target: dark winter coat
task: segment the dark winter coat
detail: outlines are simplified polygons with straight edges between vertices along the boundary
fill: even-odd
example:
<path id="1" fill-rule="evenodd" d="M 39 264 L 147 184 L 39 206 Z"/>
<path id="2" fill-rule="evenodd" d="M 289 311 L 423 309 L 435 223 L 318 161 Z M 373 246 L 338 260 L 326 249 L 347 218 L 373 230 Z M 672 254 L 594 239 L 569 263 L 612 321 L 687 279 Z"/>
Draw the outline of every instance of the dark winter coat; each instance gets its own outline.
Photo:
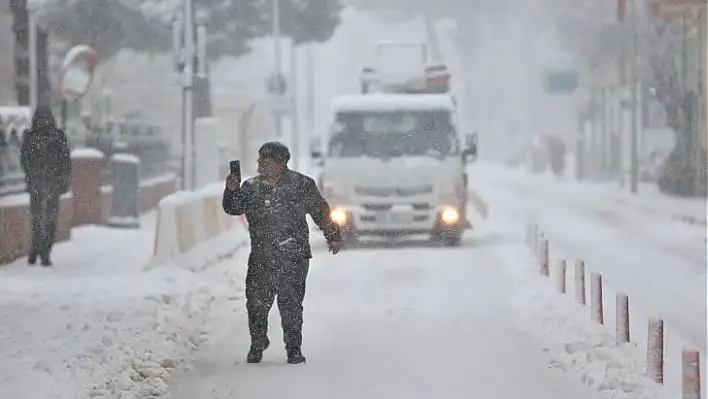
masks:
<path id="1" fill-rule="evenodd" d="M 339 227 L 330 220 L 330 207 L 319 191 L 313 179 L 295 171 L 287 170 L 276 184 L 270 184 L 263 175 L 245 181 L 237 193 L 226 188 L 223 195 L 223 210 L 230 215 L 246 215 L 251 241 L 251 261 L 255 259 L 266 259 L 274 254 L 287 255 L 308 259 L 312 257 L 309 241 L 309 231 L 306 215 L 310 214 L 313 220 L 323 232 L 328 242 L 341 239 Z"/>
<path id="2" fill-rule="evenodd" d="M 39 107 L 34 116 L 32 127 L 23 133 L 21 149 L 21 164 L 29 187 L 34 185 L 53 186 L 62 191 L 67 190 L 71 174 L 70 148 L 67 137 L 64 132 L 56 127 L 51 111 Z"/>

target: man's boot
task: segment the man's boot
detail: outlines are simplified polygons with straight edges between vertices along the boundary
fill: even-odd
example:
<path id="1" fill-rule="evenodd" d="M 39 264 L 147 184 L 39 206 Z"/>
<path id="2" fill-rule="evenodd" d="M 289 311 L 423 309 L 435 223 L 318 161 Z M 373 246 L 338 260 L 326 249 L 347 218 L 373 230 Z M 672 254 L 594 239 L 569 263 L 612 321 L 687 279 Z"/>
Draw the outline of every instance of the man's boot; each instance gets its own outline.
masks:
<path id="1" fill-rule="evenodd" d="M 37 260 L 37 251 L 33 249 L 32 249 L 29 254 L 28 257 L 28 264 L 31 265 L 35 265 Z"/>
<path id="2" fill-rule="evenodd" d="M 266 339 L 253 340 L 247 357 L 247 363 L 257 363 L 261 362 L 264 351 L 268 348 L 270 343 L 267 337 Z"/>
<path id="3" fill-rule="evenodd" d="M 305 363 L 306 359 L 303 355 L 300 347 L 289 347 L 291 348 L 286 348 L 287 354 L 287 362 L 290 364 L 296 364 Z"/>

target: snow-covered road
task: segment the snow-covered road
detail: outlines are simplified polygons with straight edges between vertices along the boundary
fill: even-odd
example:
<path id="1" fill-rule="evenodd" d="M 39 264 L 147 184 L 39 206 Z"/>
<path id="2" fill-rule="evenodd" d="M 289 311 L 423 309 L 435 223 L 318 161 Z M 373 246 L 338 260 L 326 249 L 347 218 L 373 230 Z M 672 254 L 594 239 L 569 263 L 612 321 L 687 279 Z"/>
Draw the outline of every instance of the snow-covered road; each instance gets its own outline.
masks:
<path id="1" fill-rule="evenodd" d="M 293 366 L 285 363 L 277 309 L 271 313 L 271 346 L 260 365 L 245 364 L 244 359 L 248 346 L 247 324 L 242 306 L 225 305 L 215 317 L 221 324 L 220 331 L 197 359 L 193 370 L 177 376 L 171 390 L 177 399 L 278 398 L 468 398 L 474 395 L 503 398 L 589 398 L 587 387 L 558 371 L 548 368 L 548 357 L 523 333 L 517 330 L 511 320 L 509 293 L 512 288 L 494 251 L 494 245 L 503 243 L 503 237 L 482 237 L 469 234 L 461 249 L 431 248 L 415 243 L 397 248 L 352 249 L 332 257 L 320 242 L 311 266 L 305 308 L 304 353 L 308 358 L 308 364 Z M 243 254 L 236 262 L 246 262 Z"/>

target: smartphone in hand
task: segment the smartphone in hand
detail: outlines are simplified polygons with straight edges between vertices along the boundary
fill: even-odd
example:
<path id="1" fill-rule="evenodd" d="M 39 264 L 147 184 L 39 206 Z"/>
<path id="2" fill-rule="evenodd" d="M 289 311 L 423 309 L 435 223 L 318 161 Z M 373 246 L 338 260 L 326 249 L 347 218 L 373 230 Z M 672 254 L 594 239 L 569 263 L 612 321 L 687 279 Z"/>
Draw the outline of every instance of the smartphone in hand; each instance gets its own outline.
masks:
<path id="1" fill-rule="evenodd" d="M 230 162 L 230 173 L 231 175 L 235 175 L 238 179 L 239 183 L 241 180 L 241 174 L 240 161 L 238 160 L 233 160 L 231 161 Z"/>

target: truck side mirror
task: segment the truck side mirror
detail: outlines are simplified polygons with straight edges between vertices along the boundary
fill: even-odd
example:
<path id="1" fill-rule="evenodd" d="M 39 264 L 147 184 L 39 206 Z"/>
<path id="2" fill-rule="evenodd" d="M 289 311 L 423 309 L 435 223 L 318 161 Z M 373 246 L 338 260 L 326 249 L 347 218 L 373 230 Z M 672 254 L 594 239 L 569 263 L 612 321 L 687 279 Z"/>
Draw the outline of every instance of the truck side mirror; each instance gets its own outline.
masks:
<path id="1" fill-rule="evenodd" d="M 324 158 L 323 153 L 319 150 L 313 150 L 311 153 L 311 157 L 315 165 L 320 166 L 324 165 Z"/>

